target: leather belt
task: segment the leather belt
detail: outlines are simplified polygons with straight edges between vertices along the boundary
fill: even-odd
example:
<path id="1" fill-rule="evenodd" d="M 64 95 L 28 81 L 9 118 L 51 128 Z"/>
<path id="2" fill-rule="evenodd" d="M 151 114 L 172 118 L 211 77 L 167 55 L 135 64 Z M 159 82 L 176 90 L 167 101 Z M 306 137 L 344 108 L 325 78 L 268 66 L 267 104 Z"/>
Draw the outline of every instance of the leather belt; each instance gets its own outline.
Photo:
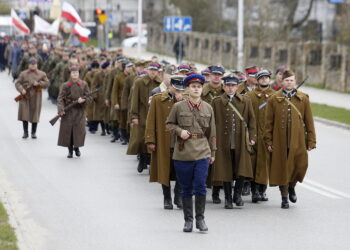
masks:
<path id="1" fill-rule="evenodd" d="M 189 138 L 190 139 L 199 139 L 204 138 L 204 134 L 191 134 Z"/>

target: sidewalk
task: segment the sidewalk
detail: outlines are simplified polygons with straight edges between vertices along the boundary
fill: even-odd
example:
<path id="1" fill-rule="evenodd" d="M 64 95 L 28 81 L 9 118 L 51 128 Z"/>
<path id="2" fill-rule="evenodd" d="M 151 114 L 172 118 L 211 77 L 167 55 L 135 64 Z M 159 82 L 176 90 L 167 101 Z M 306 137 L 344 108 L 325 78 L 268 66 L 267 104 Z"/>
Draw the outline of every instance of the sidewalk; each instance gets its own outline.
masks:
<path id="1" fill-rule="evenodd" d="M 310 87 L 304 87 L 304 86 L 300 88 L 305 93 L 309 94 L 311 102 L 315 103 L 324 104 L 331 106 L 343 108 L 350 110 L 350 94 L 342 93 L 334 91 L 327 90 L 314 88 Z M 141 58 L 147 60 L 148 60 L 154 55 L 158 56 L 159 61 L 164 60 L 176 65 L 176 58 L 172 57 L 155 53 L 149 52 L 142 48 L 141 53 Z M 137 56 L 137 48 L 124 48 L 123 51 L 125 55 L 133 57 Z M 202 70 L 208 66 L 206 65 L 196 63 L 197 69 Z"/>

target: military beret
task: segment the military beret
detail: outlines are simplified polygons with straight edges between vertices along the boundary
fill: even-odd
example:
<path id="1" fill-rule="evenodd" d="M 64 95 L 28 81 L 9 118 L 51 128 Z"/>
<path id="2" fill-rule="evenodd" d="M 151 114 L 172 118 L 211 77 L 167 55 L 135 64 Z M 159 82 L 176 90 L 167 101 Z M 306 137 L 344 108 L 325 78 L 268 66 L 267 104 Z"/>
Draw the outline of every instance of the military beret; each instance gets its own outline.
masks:
<path id="1" fill-rule="evenodd" d="M 188 76 L 184 79 L 184 85 L 187 86 L 191 83 L 195 82 L 200 83 L 203 85 L 205 83 L 205 79 L 204 76 L 203 76 L 199 74 L 192 74 Z"/>
<path id="2" fill-rule="evenodd" d="M 175 75 L 171 77 L 170 82 L 173 87 L 178 90 L 183 90 L 185 89 L 184 80 L 185 77 L 182 75 Z"/>
<path id="3" fill-rule="evenodd" d="M 35 57 L 31 57 L 29 60 L 29 64 L 37 64 L 37 59 Z"/>
<path id="4" fill-rule="evenodd" d="M 240 81 L 234 74 L 230 74 L 226 76 L 225 76 L 222 78 L 225 85 L 236 85 L 240 83 Z"/>
<path id="5" fill-rule="evenodd" d="M 96 61 L 93 61 L 91 64 L 91 68 L 99 68 L 100 64 Z"/>
<path id="6" fill-rule="evenodd" d="M 103 63 L 101 67 L 103 69 L 107 69 L 105 68 L 109 67 L 110 63 L 111 62 L 107 61 Z"/>
<path id="7" fill-rule="evenodd" d="M 148 69 L 152 69 L 159 70 L 160 67 L 161 66 L 157 63 L 152 62 L 148 64 Z"/>
<path id="8" fill-rule="evenodd" d="M 271 76 L 271 72 L 267 70 L 262 70 L 258 72 L 255 77 L 256 77 L 257 80 L 260 80 L 258 79 L 264 76 L 266 76 L 270 77 Z"/>
<path id="9" fill-rule="evenodd" d="M 223 67 L 219 66 L 211 66 L 210 69 L 211 73 L 214 74 L 219 74 L 224 75 L 225 71 Z"/>
<path id="10" fill-rule="evenodd" d="M 80 69 L 81 68 L 77 65 L 73 65 L 69 68 L 70 72 L 76 71 L 79 71 Z"/>
<path id="11" fill-rule="evenodd" d="M 258 72 L 259 70 L 257 66 L 252 66 L 247 68 L 246 67 L 245 71 L 247 75 L 252 76 L 254 77 Z"/>

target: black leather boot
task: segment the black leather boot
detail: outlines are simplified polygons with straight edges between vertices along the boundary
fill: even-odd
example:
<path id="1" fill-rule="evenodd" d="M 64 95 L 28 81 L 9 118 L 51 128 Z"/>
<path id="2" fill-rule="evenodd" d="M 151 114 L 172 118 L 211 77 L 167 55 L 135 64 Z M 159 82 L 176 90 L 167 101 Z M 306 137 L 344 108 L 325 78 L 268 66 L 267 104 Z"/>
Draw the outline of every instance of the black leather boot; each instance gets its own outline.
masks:
<path id="1" fill-rule="evenodd" d="M 183 198 L 182 202 L 183 204 L 183 210 L 185 223 L 184 225 L 183 232 L 192 232 L 193 228 L 193 204 L 192 197 L 190 198 Z"/>
<path id="2" fill-rule="evenodd" d="M 251 182 L 251 186 L 252 198 L 252 203 L 258 203 L 260 199 L 260 198 L 259 189 L 258 191 L 259 184 L 255 183 L 256 182 Z"/>
<path id="3" fill-rule="evenodd" d="M 22 122 L 23 126 L 23 130 L 24 132 L 22 138 L 24 139 L 28 138 L 28 122 L 26 121 L 24 121 Z"/>
<path id="4" fill-rule="evenodd" d="M 79 148 L 75 147 L 77 148 L 74 148 L 75 154 L 78 158 L 79 157 L 81 156 L 81 152 L 80 152 Z"/>
<path id="5" fill-rule="evenodd" d="M 268 201 L 268 198 L 266 194 L 267 186 L 268 185 L 260 184 L 259 187 L 260 200 L 263 201 Z"/>
<path id="6" fill-rule="evenodd" d="M 115 127 L 114 126 L 112 132 L 113 130 L 113 137 L 111 141 L 109 142 L 113 143 L 117 141 L 117 139 L 118 141 L 120 137 L 119 133 L 119 129 Z"/>
<path id="7" fill-rule="evenodd" d="M 120 135 L 121 145 L 127 145 L 128 143 L 127 135 L 127 131 L 124 129 L 120 129 Z"/>
<path id="8" fill-rule="evenodd" d="M 282 201 L 281 206 L 282 209 L 289 209 L 289 206 L 288 197 L 282 197 Z"/>
<path id="9" fill-rule="evenodd" d="M 244 185 L 242 193 L 242 196 L 248 196 L 250 195 L 251 183 L 249 182 L 245 182 Z"/>
<path id="10" fill-rule="evenodd" d="M 109 124 L 105 124 L 106 130 L 106 132 L 109 136 L 111 134 L 110 129 L 111 131 L 111 128 Z"/>
<path id="11" fill-rule="evenodd" d="M 177 208 L 182 209 L 183 207 L 183 205 L 181 195 L 181 188 L 177 181 L 176 180 L 174 191 L 174 204 L 177 205 Z"/>
<path id="12" fill-rule="evenodd" d="M 171 188 L 167 186 L 163 185 L 162 186 L 163 193 L 164 199 L 164 209 L 170 210 L 174 208 L 173 207 L 171 196 Z"/>
<path id="13" fill-rule="evenodd" d="M 292 203 L 296 203 L 297 202 L 297 198 L 296 194 L 295 189 L 294 187 L 289 187 L 288 190 L 289 195 L 289 199 Z"/>
<path id="14" fill-rule="evenodd" d="M 146 158 L 145 160 L 145 155 L 144 153 L 140 153 L 139 163 L 138 164 L 137 171 L 140 173 L 142 173 L 144 169 Z"/>
<path id="15" fill-rule="evenodd" d="M 105 124 L 102 120 L 101 125 L 101 129 L 102 131 L 101 136 L 105 136 L 106 134 Z"/>
<path id="16" fill-rule="evenodd" d="M 195 196 L 195 200 L 196 224 L 196 228 L 200 230 L 201 232 L 208 231 L 208 228 L 204 220 L 204 216 L 206 200 L 206 196 Z"/>
<path id="17" fill-rule="evenodd" d="M 225 207 L 223 208 L 228 209 L 233 209 L 232 194 L 232 183 L 230 182 L 224 182 L 223 184 L 225 196 Z"/>
<path id="18" fill-rule="evenodd" d="M 69 146 L 71 147 L 68 147 L 68 153 L 67 158 L 73 158 L 73 146 Z"/>
<path id="19" fill-rule="evenodd" d="M 235 206 L 244 206 L 244 203 L 242 199 L 242 192 L 244 184 L 244 177 L 238 177 L 236 180 L 234 188 L 233 202 L 237 205 Z"/>
<path id="20" fill-rule="evenodd" d="M 37 139 L 36 133 L 37 129 L 37 125 L 39 124 L 36 123 L 32 123 L 31 136 L 32 139 Z"/>
<path id="21" fill-rule="evenodd" d="M 221 200 L 219 196 L 220 192 L 220 186 L 213 186 L 212 189 L 212 199 L 214 204 L 220 204 L 221 202 Z"/>

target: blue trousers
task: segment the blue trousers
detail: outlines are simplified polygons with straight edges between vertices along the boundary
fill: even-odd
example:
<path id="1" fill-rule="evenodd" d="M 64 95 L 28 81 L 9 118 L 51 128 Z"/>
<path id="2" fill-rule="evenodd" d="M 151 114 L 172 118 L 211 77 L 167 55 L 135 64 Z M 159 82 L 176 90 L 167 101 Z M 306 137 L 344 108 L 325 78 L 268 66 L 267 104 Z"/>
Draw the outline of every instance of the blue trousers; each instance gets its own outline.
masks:
<path id="1" fill-rule="evenodd" d="M 190 198 L 194 195 L 202 196 L 206 196 L 206 182 L 208 174 L 209 162 L 209 158 L 199 160 L 195 161 L 182 161 L 174 160 L 174 167 L 176 172 L 177 178 L 182 190 L 182 198 Z"/>

